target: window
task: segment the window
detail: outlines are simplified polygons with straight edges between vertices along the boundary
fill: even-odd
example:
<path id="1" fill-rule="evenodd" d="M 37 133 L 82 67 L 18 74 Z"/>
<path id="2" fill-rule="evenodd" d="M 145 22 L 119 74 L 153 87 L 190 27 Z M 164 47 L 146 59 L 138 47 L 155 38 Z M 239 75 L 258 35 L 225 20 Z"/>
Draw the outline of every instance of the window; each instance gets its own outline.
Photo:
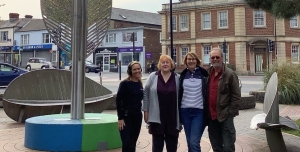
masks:
<path id="1" fill-rule="evenodd" d="M 0 71 L 3 72 L 7 72 L 14 71 L 14 68 L 10 66 L 4 65 L 0 65 Z"/>
<path id="2" fill-rule="evenodd" d="M 229 54 L 228 43 L 227 46 L 226 50 L 227 48 L 226 55 L 225 52 L 223 50 L 223 45 L 221 44 L 219 48 L 220 48 L 223 53 L 224 57 L 223 55 L 223 62 L 225 62 L 225 55 L 226 57 L 226 63 L 229 63 Z"/>
<path id="3" fill-rule="evenodd" d="M 254 26 L 256 27 L 260 27 L 265 26 L 264 19 L 264 11 L 260 10 L 255 10 L 254 13 Z"/>
<path id="4" fill-rule="evenodd" d="M 203 53 L 204 51 L 203 55 L 204 53 L 203 59 L 203 63 L 208 64 L 210 61 L 210 54 L 209 54 L 211 50 L 211 46 L 209 45 L 205 46 L 203 46 Z"/>
<path id="5" fill-rule="evenodd" d="M 298 20 L 297 16 L 293 16 L 295 17 L 290 18 L 290 27 L 294 28 L 297 27 L 298 27 Z"/>
<path id="6" fill-rule="evenodd" d="M 0 41 L 7 41 L 8 37 L 8 31 L 3 31 L 2 33 L 1 31 L 1 36 Z"/>
<path id="7" fill-rule="evenodd" d="M 47 33 L 43 33 L 43 43 L 51 43 L 51 39 L 49 34 Z"/>
<path id="8" fill-rule="evenodd" d="M 54 50 L 52 52 L 52 62 L 57 62 L 57 54 L 58 52 Z"/>
<path id="9" fill-rule="evenodd" d="M 25 45 L 29 44 L 29 34 L 25 34 L 27 35 L 21 35 L 21 45 Z"/>
<path id="10" fill-rule="evenodd" d="M 177 53 L 176 48 L 173 48 L 173 56 L 174 58 L 173 59 L 175 64 L 177 61 Z M 171 58 L 171 48 L 169 48 L 169 55 Z"/>
<path id="11" fill-rule="evenodd" d="M 224 12 L 219 12 L 219 28 L 227 28 L 228 24 L 227 21 L 227 11 L 222 11 Z"/>
<path id="12" fill-rule="evenodd" d="M 132 42 L 131 38 L 132 40 L 132 32 L 130 33 L 123 33 L 123 42 Z M 137 35 L 135 31 L 134 34 L 134 41 L 137 41 Z"/>
<path id="13" fill-rule="evenodd" d="M 181 29 L 179 30 L 184 31 L 188 31 L 189 29 L 188 19 L 188 15 L 181 15 L 180 18 L 180 27 Z"/>
<path id="14" fill-rule="evenodd" d="M 184 64 L 183 61 L 184 63 L 184 58 L 189 51 L 188 52 L 188 47 L 182 47 L 181 50 L 181 63 Z"/>
<path id="15" fill-rule="evenodd" d="M 297 45 L 293 45 L 292 48 L 292 52 L 291 56 L 292 58 L 292 62 L 299 62 L 299 46 Z"/>
<path id="16" fill-rule="evenodd" d="M 106 37 L 106 43 L 116 43 L 116 34 L 107 34 Z"/>
<path id="17" fill-rule="evenodd" d="M 177 31 L 177 25 L 176 27 L 177 23 L 177 16 L 172 16 L 172 27 L 173 31 Z M 169 27 L 169 32 L 170 30 L 170 22 L 168 23 Z M 170 17 L 169 20 L 167 21 L 170 21 Z"/>
<path id="18" fill-rule="evenodd" d="M 203 24 L 203 29 L 211 29 L 211 22 L 210 13 L 204 13 L 202 15 L 202 19 L 203 23 L 202 26 Z"/>
<path id="19" fill-rule="evenodd" d="M 128 52 L 128 53 L 123 52 L 122 54 L 121 52 L 121 61 L 123 66 L 128 66 L 128 64 L 132 61 L 133 55 L 133 53 L 132 52 Z"/>

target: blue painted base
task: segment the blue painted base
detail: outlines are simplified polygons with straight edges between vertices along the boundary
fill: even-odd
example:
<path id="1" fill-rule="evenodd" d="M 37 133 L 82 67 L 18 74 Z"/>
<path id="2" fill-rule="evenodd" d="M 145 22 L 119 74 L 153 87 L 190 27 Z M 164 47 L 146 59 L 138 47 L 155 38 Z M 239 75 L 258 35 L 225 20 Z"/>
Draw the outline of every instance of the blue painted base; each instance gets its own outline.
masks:
<path id="1" fill-rule="evenodd" d="M 49 151 L 91 151 L 112 149 L 121 147 L 121 142 L 118 130 L 117 124 L 117 120 L 118 120 L 116 115 L 87 113 L 84 120 L 70 120 L 70 114 L 61 114 L 41 116 L 30 118 L 26 120 L 25 125 L 25 147 L 32 149 L 38 150 Z M 105 148 L 107 149 L 100 149 Z"/>

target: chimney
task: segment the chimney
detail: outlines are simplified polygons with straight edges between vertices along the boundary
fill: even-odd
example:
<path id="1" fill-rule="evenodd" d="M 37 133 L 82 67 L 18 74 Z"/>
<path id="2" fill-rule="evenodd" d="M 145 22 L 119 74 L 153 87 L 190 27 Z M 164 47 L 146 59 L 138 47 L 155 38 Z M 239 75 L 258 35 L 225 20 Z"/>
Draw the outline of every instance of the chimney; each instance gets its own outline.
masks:
<path id="1" fill-rule="evenodd" d="M 33 16 L 31 15 L 25 15 L 25 18 L 31 18 L 32 20 Z"/>
<path id="2" fill-rule="evenodd" d="M 12 21 L 19 19 L 19 14 L 17 13 L 10 13 L 9 16 L 9 20 Z"/>

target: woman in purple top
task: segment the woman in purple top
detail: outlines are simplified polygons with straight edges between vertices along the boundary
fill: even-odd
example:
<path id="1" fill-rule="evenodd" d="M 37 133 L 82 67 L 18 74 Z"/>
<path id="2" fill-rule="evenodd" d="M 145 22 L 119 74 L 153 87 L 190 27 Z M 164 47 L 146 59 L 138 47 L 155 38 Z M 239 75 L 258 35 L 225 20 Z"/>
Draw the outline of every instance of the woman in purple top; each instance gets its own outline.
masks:
<path id="1" fill-rule="evenodd" d="M 152 148 L 152 152 L 163 152 L 164 142 L 166 143 L 166 148 L 168 152 L 176 152 L 177 150 L 178 138 L 180 129 L 179 120 L 178 100 L 178 96 L 179 76 L 170 70 L 174 68 L 174 64 L 170 56 L 166 55 L 161 55 L 158 63 L 158 67 L 159 71 L 151 73 L 146 83 L 144 91 L 143 108 L 144 114 L 144 118 L 145 122 L 149 124 L 149 133 L 152 134 L 152 142 L 153 146 Z"/>

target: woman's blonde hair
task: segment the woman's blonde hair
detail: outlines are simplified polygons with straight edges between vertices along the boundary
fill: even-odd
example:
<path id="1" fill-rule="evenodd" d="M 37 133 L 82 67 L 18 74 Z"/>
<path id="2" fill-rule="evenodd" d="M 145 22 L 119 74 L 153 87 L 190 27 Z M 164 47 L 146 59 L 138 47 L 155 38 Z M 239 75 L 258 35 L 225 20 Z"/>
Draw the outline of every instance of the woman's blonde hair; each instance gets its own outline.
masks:
<path id="1" fill-rule="evenodd" d="M 184 61 L 184 63 L 187 67 L 187 57 L 190 56 L 193 58 L 195 58 L 197 62 L 197 65 L 200 66 L 201 65 L 201 61 L 198 57 L 196 53 L 192 52 L 188 52 L 185 56 Z"/>
<path id="2" fill-rule="evenodd" d="M 165 59 L 169 60 L 169 61 L 171 64 L 171 69 L 174 69 L 175 67 L 175 65 L 172 59 L 169 55 L 161 55 L 158 63 L 157 67 L 160 71 L 160 68 L 162 60 L 166 60 Z"/>

